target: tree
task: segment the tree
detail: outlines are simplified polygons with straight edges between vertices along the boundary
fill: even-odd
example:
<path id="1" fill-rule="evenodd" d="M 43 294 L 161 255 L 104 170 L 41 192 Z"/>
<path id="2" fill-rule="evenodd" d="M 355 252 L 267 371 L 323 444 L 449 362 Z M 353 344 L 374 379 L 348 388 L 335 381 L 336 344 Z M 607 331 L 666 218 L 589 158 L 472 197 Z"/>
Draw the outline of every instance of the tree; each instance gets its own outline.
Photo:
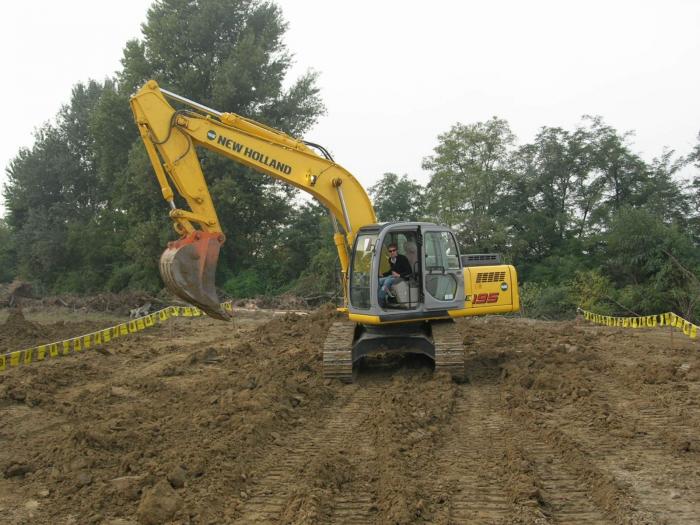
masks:
<path id="1" fill-rule="evenodd" d="M 647 170 L 647 180 L 640 192 L 640 198 L 644 207 L 668 224 L 672 223 L 681 226 L 687 226 L 691 208 L 691 199 L 684 194 L 679 184 L 674 178 L 686 164 L 686 160 L 682 158 L 674 158 L 675 151 L 671 150 L 664 150 L 660 156 L 653 159 Z"/>
<path id="2" fill-rule="evenodd" d="M 577 189 L 581 188 L 590 168 L 590 159 L 580 131 L 570 133 L 560 128 L 545 128 L 540 131 L 533 143 L 523 146 L 518 152 L 526 176 L 529 181 L 530 188 L 527 195 L 531 203 L 529 213 L 535 213 L 540 224 L 540 230 L 546 230 L 546 237 L 550 249 L 562 244 L 573 229 L 577 202 Z"/>
<path id="3" fill-rule="evenodd" d="M 93 81 L 74 86 L 70 102 L 61 109 L 54 124 L 47 124 L 36 133 L 32 150 L 22 150 L 10 164 L 5 192 L 8 211 L 7 219 L 16 240 L 17 267 L 22 276 L 37 280 L 59 291 L 89 291 L 101 288 L 108 278 L 115 260 L 119 260 L 122 235 L 115 225 L 115 214 L 109 205 L 109 179 L 99 177 L 99 155 L 92 127 L 92 118 L 109 83 L 103 85 Z"/>
<path id="4" fill-rule="evenodd" d="M 673 226 L 667 226 L 659 216 L 648 210 L 625 207 L 617 213 L 605 238 L 608 244 L 606 271 L 619 290 L 620 303 L 641 314 L 659 313 L 670 309 L 679 312 L 688 317 L 696 318 L 697 291 L 689 285 L 687 271 L 697 276 L 700 270 L 700 254 L 688 236 Z"/>
<path id="5" fill-rule="evenodd" d="M 591 171 L 588 185 L 600 192 L 600 200 L 589 214 L 591 226 L 603 229 L 615 212 L 624 206 L 638 206 L 644 203 L 647 196 L 644 190 L 649 180 L 648 166 L 640 157 L 631 151 L 629 142 L 634 133 L 628 132 L 621 134 L 603 122 L 601 117 L 584 116 L 584 120 L 589 124 L 584 131 L 591 157 Z"/>
<path id="6" fill-rule="evenodd" d="M 538 265 L 546 259 L 550 259 L 540 268 L 541 278 L 550 282 L 560 274 L 555 268 L 563 265 L 570 266 L 575 262 L 570 258 L 571 239 L 581 231 L 586 220 L 586 213 L 580 214 L 578 208 L 580 193 L 589 170 L 590 158 L 580 130 L 571 133 L 560 128 L 543 127 L 532 143 L 520 146 L 511 158 L 511 174 L 507 181 L 507 189 L 499 203 L 498 213 L 502 217 L 512 238 L 513 253 L 527 273 L 532 262 Z"/>
<path id="7" fill-rule="evenodd" d="M 276 264 L 283 272 L 284 291 L 290 291 L 305 298 L 322 297 L 339 291 L 340 264 L 333 238 L 332 219 L 327 209 L 314 201 L 309 201 L 296 210 L 292 221 L 283 233 L 279 248 L 279 257 L 275 255 Z"/>
<path id="8" fill-rule="evenodd" d="M 149 10 L 147 22 L 143 27 L 144 41 L 127 43 L 123 60 L 124 68 L 119 77 L 123 83 L 122 89 L 136 89 L 148 75 L 154 78 L 163 86 L 212 107 L 239 113 L 295 135 L 301 135 L 323 112 L 314 73 L 304 74 L 285 90 L 284 82 L 291 64 L 290 56 L 282 40 L 286 26 L 278 7 L 272 4 L 247 0 L 199 1 L 166 0 L 156 4 Z M 198 151 L 227 241 L 222 250 L 219 266 L 220 280 L 227 280 L 247 267 L 262 263 L 266 253 L 264 248 L 293 217 L 296 189 L 209 152 Z M 144 222 L 157 221 L 169 233 L 169 221 L 163 221 L 166 209 L 152 175 L 150 164 L 141 147 L 129 151 L 127 183 L 121 204 L 128 216 L 129 228 L 146 231 Z M 149 256 L 160 249 L 161 234 L 144 240 L 143 252 Z M 162 210 L 158 216 L 153 215 L 153 209 Z M 140 249 L 132 244 L 131 251 Z"/>
<path id="9" fill-rule="evenodd" d="M 158 255 L 168 239 L 174 236 L 162 198 L 128 105 L 128 97 L 149 77 L 158 80 L 163 86 L 209 106 L 240 113 L 294 134 L 301 134 L 324 112 L 313 71 L 289 82 L 290 55 L 282 39 L 287 26 L 277 5 L 253 0 L 162 0 L 153 4 L 142 27 L 143 39 L 126 42 L 121 70 L 114 79 L 75 85 L 70 102 L 62 108 L 54 123 L 41 127 L 33 149 L 20 151 L 12 163 L 5 191 L 8 211 L 7 224 L 16 240 L 18 271 L 57 290 L 89 291 L 102 288 L 116 290 L 129 286 L 158 289 L 161 285 L 157 270 Z M 295 190 L 207 152 L 199 152 L 228 239 L 221 256 L 221 281 L 249 265 L 261 262 L 265 243 L 286 225 L 293 216 Z"/>
<path id="10" fill-rule="evenodd" d="M 16 256 L 11 231 L 4 220 L 0 219 L 0 282 L 9 282 L 13 280 L 16 274 Z"/>
<path id="11" fill-rule="evenodd" d="M 494 207 L 505 189 L 509 173 L 509 157 L 516 138 L 505 120 L 494 117 L 490 121 L 466 125 L 458 123 L 447 132 L 438 137 L 439 144 L 434 149 L 435 154 L 424 159 L 423 168 L 431 172 L 430 180 L 427 186 L 427 196 L 429 211 L 438 221 L 457 230 L 463 244 L 478 250 L 489 250 L 504 244 L 504 233 L 496 219 Z"/>
<path id="12" fill-rule="evenodd" d="M 80 167 L 74 160 L 65 140 L 58 128 L 46 125 L 36 133 L 34 146 L 31 150 L 23 149 L 11 162 L 7 172 L 8 178 L 4 193 L 7 210 L 7 223 L 12 230 L 12 235 L 16 249 L 18 271 L 22 276 L 52 284 L 68 266 L 68 254 L 66 250 L 67 224 L 71 219 L 70 194 L 75 190 L 70 181 L 75 179 Z"/>
<path id="13" fill-rule="evenodd" d="M 385 173 L 376 184 L 369 188 L 368 192 L 374 203 L 374 208 L 379 221 L 385 222 L 392 221 L 419 221 L 425 217 L 425 197 L 424 188 L 413 179 L 409 179 L 407 175 L 399 176 L 393 173 Z"/>
<path id="14" fill-rule="evenodd" d="M 693 178 L 688 191 L 688 198 L 693 214 L 689 221 L 689 226 L 693 234 L 696 245 L 700 245 L 700 174 L 696 174 Z M 700 170 L 700 132 L 697 137 L 697 143 L 693 150 L 686 159 L 686 166 L 691 164 Z"/>

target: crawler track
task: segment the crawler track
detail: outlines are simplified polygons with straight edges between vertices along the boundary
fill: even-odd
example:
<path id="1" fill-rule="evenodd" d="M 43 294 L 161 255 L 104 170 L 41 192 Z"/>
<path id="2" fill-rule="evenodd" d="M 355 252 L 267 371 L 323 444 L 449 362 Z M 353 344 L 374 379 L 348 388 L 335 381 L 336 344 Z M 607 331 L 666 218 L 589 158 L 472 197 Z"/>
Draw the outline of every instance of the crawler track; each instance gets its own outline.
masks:
<path id="1" fill-rule="evenodd" d="M 354 323 L 341 321 L 333 323 L 324 342 L 323 353 L 323 373 L 325 378 L 332 379 L 338 379 L 346 383 L 351 383 L 353 378 L 352 344 L 355 327 Z"/>
<path id="2" fill-rule="evenodd" d="M 451 321 L 445 322 L 435 322 L 431 324 L 432 335 L 435 348 L 435 372 L 447 372 L 454 378 L 458 380 L 464 378 L 464 348 L 461 335 L 457 329 L 455 323 Z"/>

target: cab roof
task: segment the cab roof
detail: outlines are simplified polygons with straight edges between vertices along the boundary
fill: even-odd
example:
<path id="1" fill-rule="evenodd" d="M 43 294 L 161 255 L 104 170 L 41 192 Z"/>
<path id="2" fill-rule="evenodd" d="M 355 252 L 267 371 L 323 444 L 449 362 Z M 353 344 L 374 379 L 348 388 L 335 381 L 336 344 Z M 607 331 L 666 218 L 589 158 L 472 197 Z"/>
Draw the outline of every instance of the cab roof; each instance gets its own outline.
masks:
<path id="1" fill-rule="evenodd" d="M 382 223 L 372 224 L 361 227 L 358 231 L 358 233 L 377 233 L 389 228 L 394 229 L 395 226 L 398 229 L 416 229 L 419 227 L 437 227 L 437 224 L 428 222 L 384 222 Z M 450 228 L 445 227 L 446 231 Z"/>

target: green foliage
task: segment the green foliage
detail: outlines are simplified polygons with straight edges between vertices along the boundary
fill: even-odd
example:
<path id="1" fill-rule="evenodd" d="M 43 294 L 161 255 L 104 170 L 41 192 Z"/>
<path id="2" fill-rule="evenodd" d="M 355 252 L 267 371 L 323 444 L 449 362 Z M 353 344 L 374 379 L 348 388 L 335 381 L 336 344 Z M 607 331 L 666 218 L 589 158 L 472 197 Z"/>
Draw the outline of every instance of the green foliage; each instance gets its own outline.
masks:
<path id="1" fill-rule="evenodd" d="M 130 226 L 128 236 L 122 244 L 124 254 L 130 262 L 125 266 L 132 269 L 126 288 L 136 289 L 155 290 L 161 287 L 158 267 L 160 256 L 170 234 L 162 225 L 155 221 L 144 221 L 144 222 Z M 111 272 L 115 277 L 115 282 L 124 280 L 115 276 L 122 274 L 121 265 Z"/>
<path id="2" fill-rule="evenodd" d="M 105 290 L 112 292 L 118 292 L 129 288 L 132 281 L 133 276 L 139 272 L 140 268 L 135 264 L 117 267 L 109 276 L 106 283 Z M 147 285 L 142 287 L 135 287 L 141 289 L 147 289 L 151 288 Z"/>
<path id="3" fill-rule="evenodd" d="M 276 253 L 267 253 L 272 257 L 271 266 L 279 268 L 281 282 L 286 283 L 283 288 L 289 286 L 290 282 L 309 270 L 313 260 L 321 253 L 330 251 L 335 259 L 337 252 L 332 238 L 333 229 L 329 213 L 324 207 L 313 200 L 303 204 L 295 210 L 290 224 L 280 232 Z"/>
<path id="4" fill-rule="evenodd" d="M 438 222 L 456 228 L 462 243 L 479 251 L 488 251 L 501 244 L 503 232 L 495 219 L 494 208 L 501 193 L 505 190 L 509 175 L 508 161 L 510 148 L 516 139 L 505 120 L 494 117 L 486 122 L 480 122 L 470 125 L 456 124 L 447 132 L 438 137 L 439 143 L 434 150 L 435 154 L 424 159 L 423 168 L 433 173 L 426 189 L 428 209 Z"/>
<path id="5" fill-rule="evenodd" d="M 700 245 L 700 132 L 697 136 L 697 143 L 692 151 L 685 160 L 686 166 L 693 166 L 695 169 L 695 174 L 690 185 L 687 189 L 686 197 L 690 203 L 691 215 L 687 218 L 688 230 L 696 245 Z"/>
<path id="6" fill-rule="evenodd" d="M 695 319 L 700 290 L 697 278 L 700 273 L 700 254 L 697 247 L 687 235 L 675 226 L 666 226 L 659 216 L 648 210 L 625 208 L 616 215 L 607 236 L 608 246 L 608 271 L 612 278 L 622 290 L 620 303 L 641 314 L 657 313 L 661 310 L 672 310 Z"/>
<path id="7" fill-rule="evenodd" d="M 520 286 L 521 310 L 524 316 L 552 320 L 571 318 L 575 316 L 577 306 L 572 296 L 571 289 L 568 285 L 554 285 L 547 283 L 540 283 L 532 281 L 524 283 Z"/>
<path id="8" fill-rule="evenodd" d="M 531 316 L 530 311 L 533 310 L 543 288 L 541 284 L 534 281 L 527 281 L 520 284 L 519 289 L 521 312 L 527 316 Z"/>
<path id="9" fill-rule="evenodd" d="M 244 298 L 288 292 L 309 298 L 330 293 L 336 288 L 339 272 L 336 249 L 332 239 L 333 231 L 329 215 L 324 207 L 312 201 L 304 203 L 292 210 L 290 223 L 284 229 L 270 227 L 259 232 L 260 238 L 259 244 L 254 251 L 254 258 L 248 267 L 228 278 L 223 287 L 228 294 L 236 298 Z"/>
<path id="10" fill-rule="evenodd" d="M 16 252 L 13 243 L 13 239 L 11 230 L 7 225 L 4 220 L 0 219 L 0 282 L 9 282 L 13 280 L 16 274 Z"/>
<path id="11" fill-rule="evenodd" d="M 667 262 L 667 257 L 663 252 L 668 246 L 669 238 L 672 233 L 655 215 L 645 209 L 623 208 L 612 219 L 610 229 L 605 237 L 607 243 L 608 271 L 617 282 L 625 284 L 639 284 L 645 282 L 658 273 Z"/>
<path id="12" fill-rule="evenodd" d="M 286 291 L 293 294 L 312 300 L 323 302 L 323 299 L 328 299 L 332 296 L 342 296 L 340 281 L 340 265 L 338 259 L 337 251 L 334 247 L 324 246 L 314 254 L 308 266 Z"/>
<path id="13" fill-rule="evenodd" d="M 425 196 L 423 188 L 420 184 L 404 175 L 399 178 L 395 173 L 385 173 L 376 184 L 369 188 L 368 192 L 374 203 L 375 212 L 379 222 L 403 221 L 418 221 L 423 219 L 425 215 Z"/>
<path id="14" fill-rule="evenodd" d="M 53 122 L 38 128 L 32 148 L 20 150 L 10 165 L 4 191 L 8 217 L 0 224 L 0 282 L 19 277 L 35 280 L 45 290 L 87 292 L 139 288 L 156 292 L 162 287 L 157 261 L 168 240 L 175 237 L 149 160 L 141 142 L 128 105 L 128 96 L 152 77 L 164 87 L 218 109 L 240 113 L 299 137 L 325 112 L 313 70 L 290 80 L 291 54 L 284 44 L 286 24 L 276 4 L 254 0 L 161 0 L 150 6 L 141 38 L 125 43 L 121 69 L 112 80 L 79 82 Z M 700 174 L 687 185 L 679 180 L 680 169 L 700 169 L 700 140 L 685 158 L 667 150 L 648 163 L 632 150 L 630 133 L 617 131 L 598 117 L 587 117 L 573 130 L 544 126 L 530 143 L 518 145 L 507 121 L 496 117 L 487 121 L 455 125 L 442 134 L 422 165 L 431 175 L 425 187 L 407 176 L 387 172 L 370 188 L 379 221 L 428 220 L 454 227 L 464 252 L 500 252 L 519 270 L 525 314 L 553 319 L 573 315 L 577 305 L 603 313 L 655 313 L 672 310 L 696 321 L 700 315 Z M 297 190 L 207 151 L 198 151 L 227 241 L 220 256 L 217 279 L 234 298 L 289 291 L 308 297 L 328 295 L 338 290 L 338 264 L 328 212 L 320 205 L 298 199 Z"/>
<path id="15" fill-rule="evenodd" d="M 572 131 L 544 127 L 531 143 L 516 148 L 506 122 L 498 119 L 466 126 L 458 124 L 440 138 L 434 156 L 425 158 L 424 167 L 432 172 L 427 188 L 431 219 L 455 226 L 466 252 L 499 251 L 518 268 L 524 287 L 524 302 L 526 314 L 554 318 L 570 314 L 575 303 L 602 313 L 656 313 L 670 309 L 697 319 L 700 290 L 697 277 L 700 266 L 700 209 L 697 190 L 700 186 L 700 176 L 694 180 L 694 191 L 684 192 L 677 178 L 680 168 L 693 162 L 700 167 L 700 145 L 685 160 L 666 150 L 649 164 L 630 150 L 630 133 L 621 134 L 597 117 L 585 117 L 582 125 Z"/>
<path id="16" fill-rule="evenodd" d="M 30 150 L 21 150 L 11 164 L 4 192 L 8 212 L 7 223 L 11 238 L 0 257 L 12 257 L 11 269 L 56 291 L 88 291 L 134 287 L 156 290 L 162 286 L 156 264 L 167 240 L 174 237 L 161 194 L 129 108 L 128 97 L 149 78 L 156 78 L 163 86 L 212 107 L 243 114 L 294 134 L 303 134 L 324 111 L 314 73 L 308 72 L 295 79 L 288 79 L 291 57 L 282 40 L 287 26 L 277 5 L 251 0 L 162 0 L 153 4 L 142 27 L 143 39 L 126 42 L 121 69 L 113 79 L 76 84 L 69 103 L 60 110 L 55 122 L 41 127 Z M 220 257 L 220 276 L 231 277 L 254 265 L 266 264 L 274 269 L 266 277 L 266 286 L 276 289 L 285 286 L 307 266 L 313 254 L 287 256 L 294 261 L 279 267 L 266 252 L 268 245 L 291 254 L 284 242 L 300 243 L 282 234 L 296 217 L 295 190 L 210 153 L 202 153 L 202 163 L 228 240 Z M 3 269 L 2 279 L 11 272 Z"/>
<path id="17" fill-rule="evenodd" d="M 324 111 L 316 83 L 316 74 L 309 72 L 290 82 L 287 77 L 291 63 L 290 55 L 282 41 L 286 26 L 278 6 L 270 3 L 242 0 L 184 2 L 180 0 L 165 0 L 152 5 L 144 29 L 144 42 L 130 42 L 125 50 L 124 70 L 119 77 L 134 90 L 148 76 L 156 79 L 165 87 L 212 107 L 242 114 L 295 135 L 304 133 Z M 266 285 L 272 289 L 280 288 L 293 278 L 288 266 L 272 259 L 271 254 L 286 251 L 284 234 L 296 216 L 294 203 L 295 189 L 209 152 L 198 151 L 227 241 L 220 254 L 219 275 L 229 279 L 247 269 L 261 264 L 272 269 L 266 273 Z M 163 225 L 168 228 L 167 209 L 163 203 L 142 146 L 138 145 L 136 150 L 129 151 L 127 181 L 131 190 L 122 204 L 127 213 L 130 230 L 151 222 L 161 226 L 150 228 L 152 237 L 140 239 L 148 245 L 144 252 L 147 257 L 155 251 L 154 242 L 160 239 Z M 301 266 L 296 260 L 293 264 L 295 271 Z"/>
<path id="18" fill-rule="evenodd" d="M 258 267 L 252 267 L 244 270 L 226 281 L 223 287 L 224 291 L 231 296 L 237 298 L 252 298 L 257 296 L 264 295 L 268 292 L 270 282 Z"/>
<path id="19" fill-rule="evenodd" d="M 614 307 L 612 306 L 610 294 L 614 292 L 612 285 L 609 279 L 597 270 L 580 270 L 574 272 L 574 276 L 570 284 L 571 301 L 582 309 L 606 315 L 614 313 Z"/>
<path id="20" fill-rule="evenodd" d="M 543 258 L 535 264 L 523 265 L 523 269 L 527 274 L 529 279 L 539 282 L 555 285 L 568 283 L 576 272 L 580 271 L 583 265 L 581 259 L 574 254 L 566 252 L 562 250 L 557 250 Z"/>

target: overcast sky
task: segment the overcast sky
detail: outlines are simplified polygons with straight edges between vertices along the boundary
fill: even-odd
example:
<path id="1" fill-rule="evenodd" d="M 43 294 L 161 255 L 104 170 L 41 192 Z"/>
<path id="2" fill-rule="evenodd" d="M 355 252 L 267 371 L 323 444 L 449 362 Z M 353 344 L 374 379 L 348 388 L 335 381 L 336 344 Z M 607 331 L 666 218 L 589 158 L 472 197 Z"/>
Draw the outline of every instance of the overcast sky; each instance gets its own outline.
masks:
<path id="1" fill-rule="evenodd" d="M 572 130 L 584 114 L 601 115 L 607 123 L 620 131 L 635 130 L 633 149 L 648 161 L 669 148 L 686 155 L 696 143 L 700 125 L 700 2 L 692 0 L 639 1 L 440 1 L 382 1 L 278 0 L 289 24 L 286 43 L 295 56 L 294 77 L 309 69 L 319 71 L 321 92 L 328 112 L 304 138 L 323 145 L 367 187 L 388 171 L 427 181 L 420 164 L 436 145 L 438 136 L 457 122 L 472 123 L 496 116 L 507 119 L 521 144 L 532 140 L 541 126 L 559 126 Z M 151 0 L 69 0 L 57 1 L 6 2 L 0 22 L 2 116 L 0 162 L 5 169 L 20 147 L 31 147 L 33 130 L 54 117 L 62 105 L 68 102 L 73 84 L 92 78 L 102 80 L 118 71 L 125 41 L 138 36 Z"/>

